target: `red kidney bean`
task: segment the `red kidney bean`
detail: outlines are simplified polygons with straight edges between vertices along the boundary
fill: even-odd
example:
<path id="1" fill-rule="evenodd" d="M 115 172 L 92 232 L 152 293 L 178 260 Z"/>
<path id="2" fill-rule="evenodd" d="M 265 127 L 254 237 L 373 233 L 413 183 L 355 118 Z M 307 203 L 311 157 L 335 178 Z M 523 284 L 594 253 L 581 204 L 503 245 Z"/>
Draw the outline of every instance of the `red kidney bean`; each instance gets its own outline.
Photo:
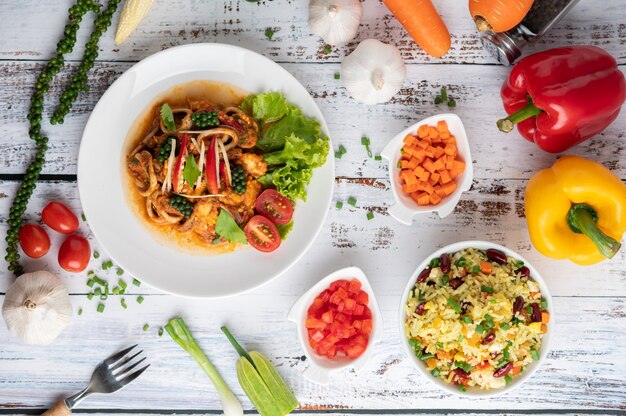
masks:
<path id="1" fill-rule="evenodd" d="M 486 345 L 494 341 L 494 340 L 496 336 L 494 332 L 490 333 L 483 339 L 481 343 L 482 345 Z"/>
<path id="2" fill-rule="evenodd" d="M 489 260 L 493 261 L 499 264 L 506 264 L 507 262 L 507 257 L 505 253 L 499 250 L 495 249 L 489 249 L 485 252 Z"/>
<path id="3" fill-rule="evenodd" d="M 466 380 L 470 378 L 470 377 L 469 373 L 466 372 L 462 369 L 460 368 L 456 368 L 452 371 L 461 379 Z"/>
<path id="4" fill-rule="evenodd" d="M 425 310 L 425 306 L 426 302 L 424 301 L 425 302 L 421 302 L 417 307 L 415 311 L 416 314 L 420 315 L 424 314 Z"/>
<path id="5" fill-rule="evenodd" d="M 440 256 L 440 268 L 442 272 L 442 273 L 446 274 L 450 272 L 451 268 L 451 260 L 449 254 L 445 253 Z"/>
<path id="6" fill-rule="evenodd" d="M 417 279 L 417 283 L 421 283 L 423 282 L 429 277 L 431 269 L 428 267 L 427 267 L 419 274 Z"/>
<path id="7" fill-rule="evenodd" d="M 512 369 L 513 368 L 513 364 L 514 363 L 510 362 L 504 366 L 498 369 L 493 373 L 493 377 L 498 378 L 503 377 L 509 373 Z"/>
<path id="8" fill-rule="evenodd" d="M 432 280 L 430 280 L 426 283 L 428 287 L 429 286 L 435 286 L 436 284 L 437 283 Z"/>
<path id="9" fill-rule="evenodd" d="M 517 296 L 514 302 L 513 307 L 513 315 L 514 315 L 522 310 L 524 302 L 524 301 L 523 297 L 519 296 Z"/>
<path id="10" fill-rule="evenodd" d="M 532 311 L 531 318 L 532 322 L 542 322 L 541 311 L 539 304 L 535 303 L 534 303 L 530 305 L 532 309 Z"/>
<path id="11" fill-rule="evenodd" d="M 519 274 L 524 277 L 529 277 L 530 275 L 530 271 L 527 266 L 523 266 L 515 271 L 516 274 Z"/>
<path id="12" fill-rule="evenodd" d="M 452 289 L 456 289 L 459 287 L 464 283 L 462 279 L 458 277 L 451 279 L 449 282 L 450 287 L 454 288 Z"/>

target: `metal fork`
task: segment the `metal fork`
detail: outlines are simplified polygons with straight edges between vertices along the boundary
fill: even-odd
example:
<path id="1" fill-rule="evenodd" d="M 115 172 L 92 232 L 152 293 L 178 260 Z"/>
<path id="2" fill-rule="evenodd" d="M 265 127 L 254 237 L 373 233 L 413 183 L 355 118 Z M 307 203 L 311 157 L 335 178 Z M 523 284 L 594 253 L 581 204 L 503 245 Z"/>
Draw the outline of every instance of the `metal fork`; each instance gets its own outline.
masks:
<path id="1" fill-rule="evenodd" d="M 85 398 L 94 393 L 106 394 L 115 392 L 121 389 L 141 375 L 150 365 L 150 363 L 137 370 L 132 371 L 147 358 L 144 357 L 132 363 L 144 350 L 137 352 L 130 356 L 131 351 L 138 345 L 134 345 L 112 355 L 103 361 L 95 368 L 88 386 L 83 390 L 76 394 L 58 402 L 50 409 L 42 414 L 48 416 L 66 416 L 71 414 L 71 410 Z"/>

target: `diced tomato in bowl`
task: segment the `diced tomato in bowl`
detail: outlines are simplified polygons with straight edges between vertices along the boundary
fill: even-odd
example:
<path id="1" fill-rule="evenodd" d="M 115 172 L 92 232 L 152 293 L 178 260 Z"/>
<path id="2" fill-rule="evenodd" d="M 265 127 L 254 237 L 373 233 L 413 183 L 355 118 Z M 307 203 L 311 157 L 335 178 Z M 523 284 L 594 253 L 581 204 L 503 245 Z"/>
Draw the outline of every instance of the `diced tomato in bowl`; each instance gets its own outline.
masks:
<path id="1" fill-rule="evenodd" d="M 368 345 L 372 327 L 371 311 L 368 305 L 370 296 L 362 290 L 362 284 L 357 278 L 349 280 L 341 279 L 333 282 L 314 299 L 307 312 L 307 316 L 305 325 L 308 330 L 309 340 L 309 345 L 317 355 L 332 359 L 339 357 L 346 357 L 350 359 L 356 359 L 364 353 Z"/>

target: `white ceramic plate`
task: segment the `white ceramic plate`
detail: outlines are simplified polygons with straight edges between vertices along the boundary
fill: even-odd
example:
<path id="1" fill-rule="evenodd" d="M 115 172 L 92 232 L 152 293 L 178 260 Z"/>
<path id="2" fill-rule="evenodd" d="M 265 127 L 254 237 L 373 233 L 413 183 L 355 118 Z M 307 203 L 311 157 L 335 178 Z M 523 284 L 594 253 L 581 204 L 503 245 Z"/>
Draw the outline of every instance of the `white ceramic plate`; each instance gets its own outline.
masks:
<path id="1" fill-rule="evenodd" d="M 330 206 L 334 183 L 334 161 L 331 153 L 324 166 L 314 171 L 306 202 L 298 201 L 294 215 L 294 229 L 276 252 L 265 254 L 248 247 L 227 254 L 206 256 L 192 254 L 161 244 L 132 211 L 125 195 L 124 141 L 132 124 L 154 99 L 174 86 L 197 80 L 208 80 L 227 83 L 252 93 L 279 91 L 307 115 L 320 121 L 324 134 L 329 135 L 328 129 L 319 109 L 305 88 L 287 71 L 272 61 L 256 53 L 240 47 L 220 44 L 193 44 L 173 48 L 157 53 L 143 60 L 124 73 L 104 94 L 94 109 L 84 131 L 78 159 L 78 184 L 82 206 L 91 228 L 99 242 L 117 264 L 135 277 L 150 285 L 170 293 L 190 297 L 224 297 L 248 291 L 277 277 L 302 257 L 320 231 Z"/>
<path id="2" fill-rule="evenodd" d="M 523 383 L 540 367 L 545 360 L 550 350 L 550 340 L 554 332 L 555 314 L 553 301 L 545 281 L 534 267 L 524 258 L 516 252 L 498 244 L 482 241 L 463 241 L 446 246 L 436 251 L 422 261 L 408 280 L 402 296 L 399 311 L 399 330 L 402 344 L 406 354 L 419 372 L 430 381 L 443 390 L 453 394 L 469 397 L 487 397 L 509 392 Z M 541 347 L 539 352 L 540 360 L 527 366 L 524 372 L 514 378 L 512 382 L 503 388 L 491 390 L 482 390 L 475 388 L 470 388 L 464 392 L 460 391 L 455 385 L 445 383 L 441 379 L 433 377 L 423 361 L 418 359 L 408 341 L 405 330 L 406 313 L 405 308 L 410 290 L 415 286 L 415 282 L 419 274 L 429 263 L 432 259 L 440 256 L 444 253 L 454 253 L 467 248 L 473 248 L 481 250 L 486 250 L 491 248 L 501 250 L 508 256 L 523 261 L 530 270 L 532 279 L 538 283 L 543 297 L 547 300 L 550 317 L 548 324 L 548 332 L 543 335 Z"/>

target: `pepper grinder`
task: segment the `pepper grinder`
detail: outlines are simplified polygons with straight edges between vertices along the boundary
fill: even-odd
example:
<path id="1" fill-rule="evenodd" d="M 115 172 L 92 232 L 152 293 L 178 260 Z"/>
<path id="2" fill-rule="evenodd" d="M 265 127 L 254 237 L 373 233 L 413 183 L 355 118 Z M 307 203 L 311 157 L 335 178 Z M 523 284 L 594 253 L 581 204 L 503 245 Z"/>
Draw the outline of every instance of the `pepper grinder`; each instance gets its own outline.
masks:
<path id="1" fill-rule="evenodd" d="M 480 32 L 482 45 L 501 63 L 505 65 L 512 65 L 522 54 L 522 50 L 526 45 L 536 42 L 559 21 L 577 4 L 579 0 L 536 0 L 526 16 L 518 25 L 509 31 L 498 33 L 489 30 Z"/>

